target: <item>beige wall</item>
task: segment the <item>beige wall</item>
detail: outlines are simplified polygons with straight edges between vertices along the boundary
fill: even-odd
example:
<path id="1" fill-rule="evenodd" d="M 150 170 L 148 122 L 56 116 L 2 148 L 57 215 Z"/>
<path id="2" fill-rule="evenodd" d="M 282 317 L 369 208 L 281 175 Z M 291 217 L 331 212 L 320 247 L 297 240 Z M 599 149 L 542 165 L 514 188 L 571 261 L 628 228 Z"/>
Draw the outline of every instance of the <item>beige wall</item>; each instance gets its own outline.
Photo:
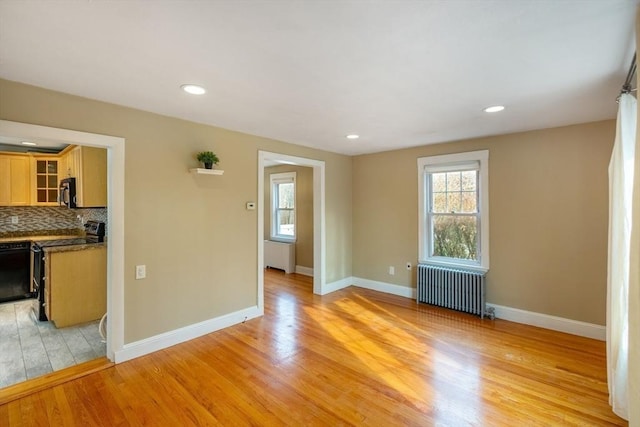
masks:
<path id="1" fill-rule="evenodd" d="M 271 188 L 270 181 L 270 175 L 275 173 L 296 172 L 296 240 L 295 245 L 296 265 L 311 268 L 313 268 L 313 175 L 313 168 L 299 166 L 284 165 L 265 168 L 264 183 L 264 239 L 269 241 L 270 237 L 271 216 L 270 201 Z"/>
<path id="2" fill-rule="evenodd" d="M 326 219 L 327 283 L 351 276 L 351 157 L 344 156 L 190 122 L 11 82 L 0 79 L 0 119 L 116 136 L 125 138 L 125 342 L 128 343 L 255 305 L 257 301 L 257 212 L 244 209 L 247 201 L 263 202 L 257 193 L 257 153 L 262 150 L 326 161 Z M 188 168 L 198 166 L 193 154 L 204 149 L 215 151 L 221 159 L 219 167 L 225 171 L 224 176 L 205 176 L 188 174 Z M 134 269 L 136 264 L 147 264 L 147 279 L 134 281 Z"/>
<path id="3" fill-rule="evenodd" d="M 608 200 L 607 169 L 615 133 L 613 120 L 595 123 L 428 146 L 355 157 L 353 163 L 353 224 L 354 276 L 405 286 L 415 286 L 415 269 L 410 273 L 404 268 L 407 261 L 415 265 L 418 253 L 417 157 L 485 149 L 489 149 L 490 225 L 490 271 L 488 275 L 488 301 L 495 304 L 603 325 L 605 320 Z M 388 275 L 387 268 L 395 265 L 396 276 Z"/>

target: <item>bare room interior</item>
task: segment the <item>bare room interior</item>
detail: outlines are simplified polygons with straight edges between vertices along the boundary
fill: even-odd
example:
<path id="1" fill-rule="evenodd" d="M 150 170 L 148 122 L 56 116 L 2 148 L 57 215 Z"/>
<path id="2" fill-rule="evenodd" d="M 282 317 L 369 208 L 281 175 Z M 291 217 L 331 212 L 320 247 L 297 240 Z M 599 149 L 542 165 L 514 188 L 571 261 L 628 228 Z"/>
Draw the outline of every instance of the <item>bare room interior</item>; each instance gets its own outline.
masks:
<path id="1" fill-rule="evenodd" d="M 640 189 L 636 54 L 640 27 L 639 0 L 494 1 L 172 1 L 0 1 L 0 425 L 408 425 L 449 426 L 472 425 L 640 425 Z"/>

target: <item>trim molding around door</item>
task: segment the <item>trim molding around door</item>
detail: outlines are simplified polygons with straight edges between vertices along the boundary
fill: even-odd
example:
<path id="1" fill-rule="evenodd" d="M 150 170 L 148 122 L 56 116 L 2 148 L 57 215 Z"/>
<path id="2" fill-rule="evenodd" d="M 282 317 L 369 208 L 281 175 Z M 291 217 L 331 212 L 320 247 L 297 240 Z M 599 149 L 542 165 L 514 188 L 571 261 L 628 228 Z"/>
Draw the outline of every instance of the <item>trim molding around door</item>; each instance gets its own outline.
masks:
<path id="1" fill-rule="evenodd" d="M 325 225 L 325 162 L 323 161 L 259 150 L 258 155 L 258 196 L 257 200 L 258 218 L 257 252 L 258 256 L 258 308 L 264 313 L 264 187 L 264 168 L 273 164 L 281 164 L 311 167 L 313 171 L 313 228 L 314 266 L 313 293 L 321 295 L 325 293 L 326 279 L 326 248 Z"/>
<path id="2" fill-rule="evenodd" d="M 0 135 L 36 140 L 40 139 L 77 145 L 107 148 L 108 169 L 107 176 L 108 187 L 107 272 L 107 358 L 115 362 L 115 353 L 122 350 L 124 343 L 124 232 L 125 142 L 124 138 L 30 124 L 0 120 Z"/>

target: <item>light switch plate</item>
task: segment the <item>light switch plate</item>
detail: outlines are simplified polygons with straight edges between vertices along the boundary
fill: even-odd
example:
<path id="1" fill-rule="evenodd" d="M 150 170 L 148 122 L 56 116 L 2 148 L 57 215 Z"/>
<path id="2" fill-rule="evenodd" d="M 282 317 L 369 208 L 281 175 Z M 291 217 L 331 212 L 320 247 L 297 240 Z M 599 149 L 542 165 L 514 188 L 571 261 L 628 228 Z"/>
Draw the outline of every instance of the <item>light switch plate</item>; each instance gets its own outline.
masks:
<path id="1" fill-rule="evenodd" d="M 135 276 L 136 280 L 142 279 L 146 278 L 146 265 L 137 265 L 136 267 L 136 271 Z"/>
<path id="2" fill-rule="evenodd" d="M 254 210 L 256 209 L 256 205 L 255 202 L 247 202 L 246 205 L 246 209 L 249 210 Z"/>
<path id="3" fill-rule="evenodd" d="M 19 222 L 19 217 L 17 216 L 11 216 L 10 218 L 11 224 L 18 224 Z"/>

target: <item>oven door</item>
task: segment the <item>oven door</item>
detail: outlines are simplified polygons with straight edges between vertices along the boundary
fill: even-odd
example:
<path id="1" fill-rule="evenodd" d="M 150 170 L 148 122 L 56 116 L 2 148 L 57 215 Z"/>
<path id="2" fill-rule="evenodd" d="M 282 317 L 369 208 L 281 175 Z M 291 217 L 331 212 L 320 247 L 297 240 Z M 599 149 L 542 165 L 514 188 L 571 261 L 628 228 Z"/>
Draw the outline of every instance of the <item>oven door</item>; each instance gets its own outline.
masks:
<path id="1" fill-rule="evenodd" d="M 30 289 L 29 266 L 29 241 L 22 242 L 0 243 L 0 303 L 4 302 L 17 300 L 31 297 Z"/>

